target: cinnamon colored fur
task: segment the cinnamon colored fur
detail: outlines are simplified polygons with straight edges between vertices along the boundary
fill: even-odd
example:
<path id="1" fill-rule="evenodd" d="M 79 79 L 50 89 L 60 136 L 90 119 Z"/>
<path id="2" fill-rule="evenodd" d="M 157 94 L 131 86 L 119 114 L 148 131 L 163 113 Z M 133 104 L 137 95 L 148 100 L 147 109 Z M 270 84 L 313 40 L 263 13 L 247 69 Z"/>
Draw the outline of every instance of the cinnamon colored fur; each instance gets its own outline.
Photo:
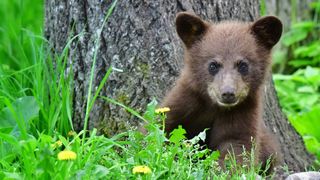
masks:
<path id="1" fill-rule="evenodd" d="M 187 131 L 187 137 L 191 138 L 197 135 L 206 128 L 208 128 L 206 143 L 209 148 L 215 150 L 219 150 L 221 154 L 220 158 L 222 161 L 232 146 L 235 155 L 241 154 L 244 148 L 250 152 L 252 145 L 252 138 L 256 143 L 256 159 L 264 165 L 270 156 L 279 161 L 281 159 L 278 144 L 263 123 L 262 114 L 263 92 L 264 84 L 271 62 L 270 56 L 272 47 L 278 42 L 282 32 L 282 24 L 276 17 L 268 16 L 251 23 L 230 21 L 213 24 L 202 20 L 198 17 L 189 13 L 184 12 L 178 14 L 176 20 L 177 33 L 184 43 L 185 47 L 184 66 L 178 79 L 175 86 L 168 92 L 162 104 L 163 107 L 170 107 L 170 112 L 168 112 L 165 127 L 167 134 L 180 125 Z"/>

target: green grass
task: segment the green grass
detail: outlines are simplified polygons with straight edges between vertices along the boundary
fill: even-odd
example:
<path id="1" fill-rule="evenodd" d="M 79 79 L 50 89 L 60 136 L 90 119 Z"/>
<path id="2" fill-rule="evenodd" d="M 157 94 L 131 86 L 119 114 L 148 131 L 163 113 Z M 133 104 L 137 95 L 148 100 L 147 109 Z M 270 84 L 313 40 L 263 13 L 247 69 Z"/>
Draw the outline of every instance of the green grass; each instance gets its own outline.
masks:
<path id="1" fill-rule="evenodd" d="M 39 133 L 37 138 L 31 135 L 22 140 L 8 134 L 0 133 L 0 137 L 4 141 L 3 145 L 8 149 L 13 151 L 0 159 L 0 178 L 27 179 L 71 179 L 75 177 L 83 179 L 96 179 L 101 178 L 114 179 L 116 178 L 125 179 L 205 179 L 209 177 L 221 179 L 227 179 L 231 178 L 238 179 L 245 177 L 249 179 L 255 179 L 260 168 L 254 166 L 254 159 L 252 155 L 248 157 L 249 166 L 245 166 L 239 167 L 231 157 L 226 163 L 229 169 L 233 169 L 231 176 L 231 170 L 222 171 L 217 162 L 219 156 L 219 152 L 211 152 L 207 149 L 199 149 L 198 141 L 205 139 L 205 132 L 201 133 L 196 137 L 191 140 L 186 140 L 184 135 L 186 131 L 181 128 L 176 129 L 172 134 L 169 140 L 165 137 L 164 131 L 159 122 L 164 121 L 165 117 L 163 113 L 159 114 L 155 113 L 157 102 L 153 101 L 147 107 L 144 115 L 138 115 L 139 113 L 130 108 L 116 102 L 115 103 L 122 106 L 145 121 L 149 122 L 146 126 L 148 133 L 145 135 L 135 130 L 131 130 L 117 135 L 111 138 L 107 138 L 103 136 L 98 136 L 95 129 L 91 131 L 89 136 L 83 141 L 82 137 L 83 131 L 66 136 L 62 136 L 59 132 L 54 132 L 51 136 L 44 133 Z M 57 156 L 61 151 L 66 149 L 77 153 L 77 158 L 73 160 L 58 160 Z M 135 174 L 132 172 L 133 168 L 140 165 L 148 166 L 151 170 L 151 174 Z M 109 102 L 114 102 L 112 99 L 101 97 Z M 62 141 L 62 146 L 58 145 L 57 141 Z"/>
<path id="2" fill-rule="evenodd" d="M 3 68 L 11 70 L 16 70 L 25 68 L 30 66 L 30 64 L 33 64 L 36 57 L 37 50 L 35 51 L 36 46 L 40 43 L 40 39 L 35 37 L 41 35 L 42 31 L 43 21 L 43 0 L 0 0 L 0 15 L 1 19 L 0 24 L 0 63 Z"/>

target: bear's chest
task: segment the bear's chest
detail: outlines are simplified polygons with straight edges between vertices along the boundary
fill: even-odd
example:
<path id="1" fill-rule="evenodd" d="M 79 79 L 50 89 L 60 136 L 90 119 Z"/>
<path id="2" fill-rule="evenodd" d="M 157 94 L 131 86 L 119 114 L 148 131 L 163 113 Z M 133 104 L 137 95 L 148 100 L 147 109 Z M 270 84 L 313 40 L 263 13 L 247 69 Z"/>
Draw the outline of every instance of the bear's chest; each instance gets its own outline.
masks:
<path id="1" fill-rule="evenodd" d="M 183 128 L 187 131 L 187 137 L 188 139 L 192 138 L 200 133 L 206 129 L 211 129 L 215 118 L 213 113 L 209 110 L 206 110 L 204 111 L 192 114 L 187 117 L 186 117 L 185 121 L 181 124 Z"/>

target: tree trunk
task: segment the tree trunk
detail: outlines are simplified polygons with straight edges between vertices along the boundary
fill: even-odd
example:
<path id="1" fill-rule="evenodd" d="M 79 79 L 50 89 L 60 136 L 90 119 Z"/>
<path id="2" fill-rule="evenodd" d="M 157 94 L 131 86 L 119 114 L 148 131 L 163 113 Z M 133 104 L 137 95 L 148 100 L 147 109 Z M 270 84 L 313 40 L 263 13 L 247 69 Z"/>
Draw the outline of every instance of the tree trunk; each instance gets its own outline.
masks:
<path id="1" fill-rule="evenodd" d="M 98 51 L 93 90 L 98 86 L 108 67 L 112 66 L 123 70 L 123 72 L 113 72 L 101 94 L 112 98 L 128 106 L 141 111 L 154 96 L 160 101 L 167 90 L 174 85 L 174 81 L 177 77 L 182 65 L 183 53 L 182 44 L 175 31 L 174 20 L 177 12 L 186 10 L 191 11 L 205 19 L 215 21 L 231 19 L 237 19 L 245 21 L 252 21 L 259 17 L 259 0 L 221 0 L 203 1 L 199 0 L 151 1 L 136 1 L 132 0 L 126 1 L 120 0 L 102 32 Z M 108 10 L 112 3 L 110 0 L 101 1 L 97 0 L 84 1 L 68 0 L 46 0 L 46 8 L 45 35 L 56 52 L 61 52 L 66 43 L 69 36 L 85 32 L 71 46 L 68 65 L 72 64 L 74 76 L 73 122 L 75 130 L 82 130 L 86 107 L 86 98 L 90 76 L 90 70 L 92 63 L 94 51 L 94 44 L 99 35 L 97 29 L 100 28 Z M 298 171 L 304 170 L 304 167 L 310 165 L 311 159 L 304 147 L 302 139 L 295 131 L 281 112 L 271 78 L 265 89 L 265 122 L 280 139 L 285 161 L 291 170 Z M 138 121 L 123 109 L 98 99 L 92 110 L 89 121 L 89 128 L 96 127 L 103 133 L 109 136 L 137 125 Z"/>

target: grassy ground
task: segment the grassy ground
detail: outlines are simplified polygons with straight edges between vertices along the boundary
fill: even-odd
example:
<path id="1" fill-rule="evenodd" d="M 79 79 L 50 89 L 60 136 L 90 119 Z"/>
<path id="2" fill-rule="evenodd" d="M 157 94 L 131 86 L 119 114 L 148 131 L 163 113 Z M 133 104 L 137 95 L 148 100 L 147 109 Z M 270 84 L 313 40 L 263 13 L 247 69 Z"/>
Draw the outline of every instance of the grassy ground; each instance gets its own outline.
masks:
<path id="1" fill-rule="evenodd" d="M 98 97 L 99 91 L 105 83 L 112 69 L 110 68 L 99 86 L 97 94 L 88 94 L 88 100 L 85 123 L 96 98 L 101 98 L 108 102 L 121 106 L 147 124 L 148 135 L 144 135 L 133 129 L 110 138 L 96 135 L 96 129 L 89 132 L 84 130 L 79 133 L 72 132 L 72 75 L 65 76 L 66 59 L 68 52 L 68 43 L 62 54 L 53 54 L 47 51 L 49 44 L 42 38 L 43 10 L 43 0 L 1 0 L 0 5 L 0 57 L 0 179 L 103 179 L 107 178 L 112 179 L 203 179 L 209 177 L 220 179 L 255 179 L 260 168 L 255 166 L 253 155 L 247 156 L 248 162 L 247 166 L 238 167 L 231 155 L 226 164 L 233 171 L 231 176 L 229 171 L 222 171 L 216 162 L 219 152 L 211 152 L 207 149 L 201 149 L 197 143 L 205 138 L 203 133 L 191 140 L 184 139 L 184 129 L 177 129 L 169 139 L 165 137 L 162 125 L 165 118 L 165 113 L 155 113 L 156 102 L 152 100 L 144 112 L 137 112 L 106 97 Z M 74 40 L 70 38 L 69 43 Z M 91 75 L 91 79 L 95 78 Z"/>
<path id="2" fill-rule="evenodd" d="M 230 171 L 222 171 L 216 161 L 219 156 L 219 152 L 211 152 L 207 149 L 199 150 L 199 146 L 197 142 L 205 138 L 203 133 L 191 140 L 186 140 L 184 136 L 185 131 L 182 129 L 177 129 L 169 139 L 165 138 L 164 132 L 157 122 L 165 120 L 165 113 L 155 113 L 156 102 L 152 101 L 149 105 L 144 115 L 138 117 L 149 122 L 147 127 L 148 132 L 147 136 L 133 130 L 108 138 L 96 135 L 96 130 L 90 131 L 89 137 L 83 139 L 83 131 L 78 134 L 70 131 L 67 136 L 63 136 L 58 132 L 54 132 L 50 135 L 40 132 L 35 136 L 28 133 L 26 137 L 17 136 L 13 134 L 0 133 L 0 137 L 4 140 L 2 149 L 2 155 L 0 163 L 0 178 L 27 179 L 31 179 L 35 177 L 38 179 L 71 179 L 75 178 L 86 179 L 96 179 L 100 178 L 115 179 L 115 178 L 126 179 L 205 179 L 209 177 L 221 179 L 226 179 L 230 178 Z M 232 178 L 237 179 L 245 178 L 250 179 L 255 179 L 259 170 L 254 165 L 254 157 L 248 157 L 249 166 L 238 167 L 232 157 L 227 162 L 228 169 L 233 169 L 233 173 Z M 137 114 L 131 108 L 127 110 Z"/>

